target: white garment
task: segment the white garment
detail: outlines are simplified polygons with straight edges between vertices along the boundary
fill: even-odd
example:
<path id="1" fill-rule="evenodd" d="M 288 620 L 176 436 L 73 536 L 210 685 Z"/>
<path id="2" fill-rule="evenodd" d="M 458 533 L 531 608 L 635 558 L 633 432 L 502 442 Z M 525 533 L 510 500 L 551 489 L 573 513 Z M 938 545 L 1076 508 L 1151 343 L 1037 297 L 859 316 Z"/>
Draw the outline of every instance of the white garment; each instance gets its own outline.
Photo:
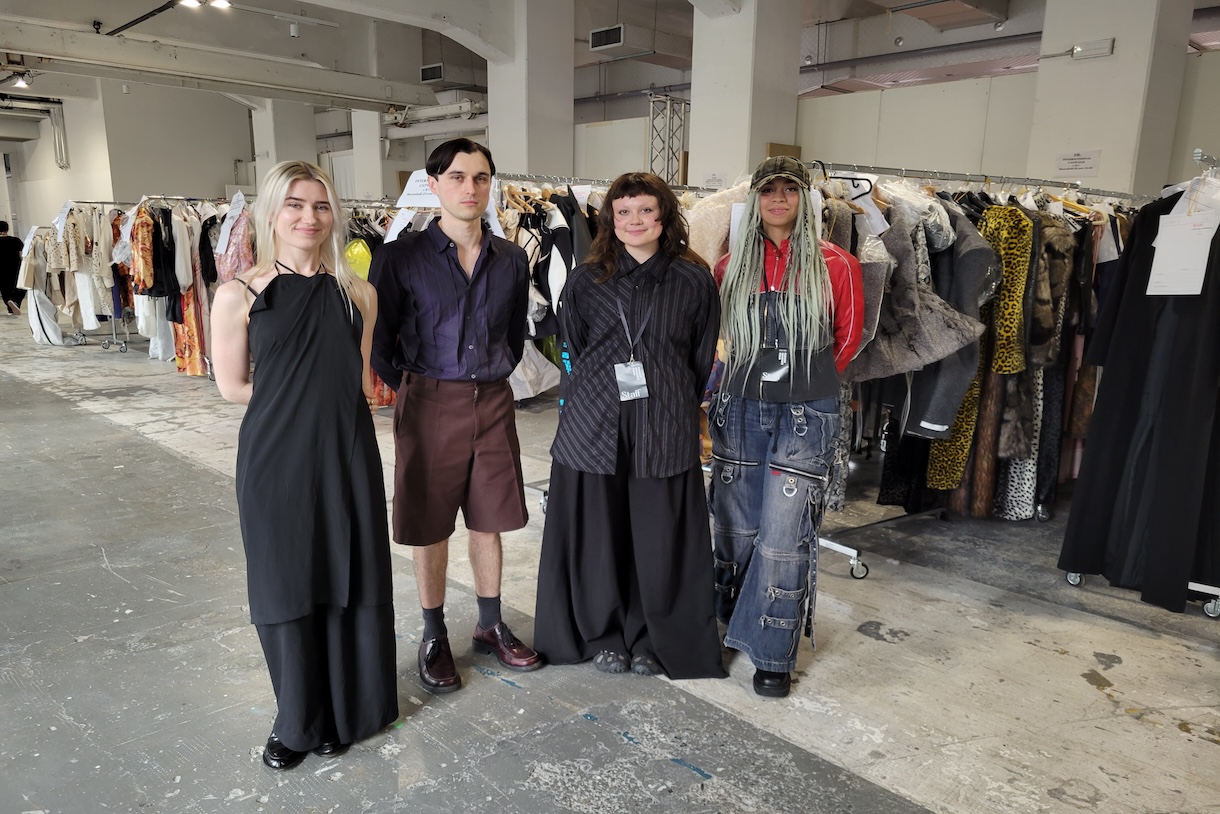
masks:
<path id="1" fill-rule="evenodd" d="M 75 279 L 77 299 L 81 323 L 85 330 L 95 330 L 101 326 L 97 318 L 98 311 L 94 298 L 95 292 L 92 274 L 84 272 L 74 272 L 73 275 Z"/>
<path id="2" fill-rule="evenodd" d="M 176 357 L 172 327 L 165 313 L 165 298 L 151 297 L 144 295 L 134 295 L 134 309 L 136 313 L 138 333 L 149 338 L 149 357 L 163 361 L 173 361 Z"/>
<path id="3" fill-rule="evenodd" d="M 26 310 L 33 337 L 36 344 L 53 345 L 63 345 L 62 332 L 57 322 L 57 310 L 50 300 L 39 289 L 31 289 L 26 299 Z"/>
<path id="4" fill-rule="evenodd" d="M 560 370 L 543 355 L 532 342 L 526 341 L 522 359 L 509 377 L 509 381 L 515 400 L 521 400 L 535 396 L 558 385 L 560 381 Z"/>
<path id="5" fill-rule="evenodd" d="M 571 270 L 568 265 L 557 245 L 552 247 L 548 271 L 548 286 L 551 299 L 551 308 L 555 309 L 568 275 Z M 548 211 L 547 226 L 554 234 L 562 230 L 566 233 L 570 230 L 561 212 L 556 208 Z"/>

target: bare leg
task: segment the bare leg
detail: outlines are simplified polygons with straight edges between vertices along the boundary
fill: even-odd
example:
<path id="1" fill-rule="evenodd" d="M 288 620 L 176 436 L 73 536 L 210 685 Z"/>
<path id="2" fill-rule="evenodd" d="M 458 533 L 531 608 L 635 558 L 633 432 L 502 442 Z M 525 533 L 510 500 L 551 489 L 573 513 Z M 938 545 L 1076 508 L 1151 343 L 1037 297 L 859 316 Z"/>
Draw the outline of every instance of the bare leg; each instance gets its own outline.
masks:
<path id="1" fill-rule="evenodd" d="M 444 603 L 447 574 L 449 540 L 446 539 L 438 543 L 426 546 L 415 547 L 413 551 L 413 562 L 421 608 L 436 608 Z"/>
<path id="2" fill-rule="evenodd" d="M 502 567 L 502 547 L 500 533 L 468 531 L 468 547 L 477 597 L 495 597 L 500 595 Z"/>

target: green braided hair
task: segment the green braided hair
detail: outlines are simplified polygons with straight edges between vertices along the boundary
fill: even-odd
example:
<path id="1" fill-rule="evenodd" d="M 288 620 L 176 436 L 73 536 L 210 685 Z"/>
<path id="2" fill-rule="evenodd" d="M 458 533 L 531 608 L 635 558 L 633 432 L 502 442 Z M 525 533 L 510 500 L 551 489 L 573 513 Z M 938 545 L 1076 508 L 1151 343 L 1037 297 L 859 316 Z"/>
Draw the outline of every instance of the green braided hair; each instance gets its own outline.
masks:
<path id="1" fill-rule="evenodd" d="M 820 212 L 814 213 L 809 191 L 801 187 L 797 216 L 789 242 L 790 249 L 782 287 L 778 293 L 779 318 L 791 350 L 802 343 L 806 366 L 810 366 L 814 354 L 833 343 L 833 301 L 827 265 L 817 240 L 813 217 L 820 217 Z M 721 289 L 722 307 L 722 331 L 728 355 L 725 374 L 726 380 L 742 370 L 749 371 L 757 361 L 762 338 L 758 301 L 764 269 L 765 251 L 758 190 L 750 190 Z"/>

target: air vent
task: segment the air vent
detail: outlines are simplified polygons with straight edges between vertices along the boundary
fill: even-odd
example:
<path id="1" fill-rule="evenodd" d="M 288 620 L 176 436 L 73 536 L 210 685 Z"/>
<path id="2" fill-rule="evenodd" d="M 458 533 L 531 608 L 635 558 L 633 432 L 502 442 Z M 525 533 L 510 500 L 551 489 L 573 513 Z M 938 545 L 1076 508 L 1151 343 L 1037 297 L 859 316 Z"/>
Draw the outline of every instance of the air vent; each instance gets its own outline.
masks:
<path id="1" fill-rule="evenodd" d="M 429 83 L 440 82 L 444 80 L 444 67 L 443 63 L 438 63 L 434 64 L 426 65 L 420 67 L 420 79 L 421 83 Z"/>
<path id="2" fill-rule="evenodd" d="M 590 49 L 594 51 L 618 47 L 624 43 L 624 27 L 622 23 L 615 26 L 592 30 L 589 37 Z"/>

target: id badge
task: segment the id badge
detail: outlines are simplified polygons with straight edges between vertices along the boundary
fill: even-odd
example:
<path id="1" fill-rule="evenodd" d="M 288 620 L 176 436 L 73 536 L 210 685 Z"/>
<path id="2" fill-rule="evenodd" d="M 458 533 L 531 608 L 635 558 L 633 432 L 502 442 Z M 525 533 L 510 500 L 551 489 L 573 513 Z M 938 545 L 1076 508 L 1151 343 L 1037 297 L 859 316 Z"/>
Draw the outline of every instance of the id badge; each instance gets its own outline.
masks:
<path id="1" fill-rule="evenodd" d="M 619 391 L 620 401 L 625 402 L 648 397 L 648 390 L 642 363 L 638 361 L 633 361 L 626 363 L 619 363 L 614 365 Z"/>
<path id="2" fill-rule="evenodd" d="M 770 383 L 787 381 L 790 373 L 789 356 L 788 348 L 762 348 L 757 362 L 760 372 L 761 381 Z"/>

